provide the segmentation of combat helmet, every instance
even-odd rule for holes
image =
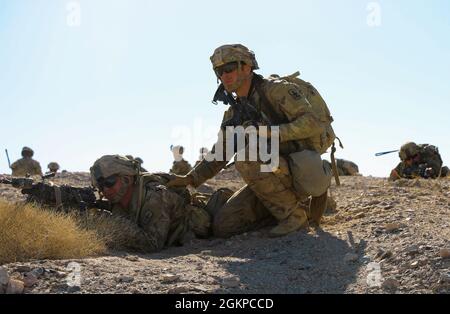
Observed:
[[[416,155],[420,152],[420,148],[416,143],[412,142],[409,142],[401,146],[399,153],[399,156],[402,161],[403,161]]]
[[[30,148],[25,146],[25,148],[24,146],[21,153],[22,157],[25,157],[26,155],[30,157],[33,157],[34,153],[34,151]]]
[[[99,187],[99,180],[107,178],[114,175],[125,176],[135,176],[140,174],[139,165],[135,161],[128,158],[124,156],[116,155],[105,155],[95,161],[94,165],[90,168],[91,180],[94,187]]]
[[[214,69],[228,63],[233,62],[242,62],[246,64],[251,66],[253,70],[259,69],[258,63],[257,63],[254,52],[250,50],[242,44],[227,44],[216,48],[213,54],[210,58],[212,64]]]
[[[57,172],[60,168],[59,164],[55,162],[50,162],[47,167],[48,167],[48,169],[52,172]]]
[[[178,153],[179,155],[183,155],[184,151],[184,147],[182,146],[175,146],[171,145],[170,148],[170,150],[174,153]]]

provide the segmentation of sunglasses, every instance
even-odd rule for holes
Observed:
[[[98,184],[100,189],[106,188],[110,188],[114,186],[116,183],[118,179],[118,176],[115,175],[105,178],[102,177],[97,180]]]
[[[239,65],[239,62],[231,62],[224,65],[220,66],[215,69],[216,74],[220,77],[225,73],[231,73],[237,69]]]

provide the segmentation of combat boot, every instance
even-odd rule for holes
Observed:
[[[306,213],[303,208],[297,208],[296,211],[289,216],[285,219],[279,222],[277,226],[270,230],[269,235],[271,237],[280,237],[296,231],[302,228],[308,228],[308,218]]]

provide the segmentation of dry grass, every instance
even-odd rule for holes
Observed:
[[[30,205],[12,204],[0,200],[0,264],[35,259],[62,259],[79,258],[98,255],[106,251],[106,247],[103,241],[99,238],[95,232],[88,230],[83,230],[71,216],[41,209]]]
[[[79,226],[83,229],[95,232],[98,238],[111,250],[128,250],[145,252],[150,248],[154,246],[139,227],[131,221],[129,219],[118,216],[113,216],[106,212],[101,213],[97,212],[86,216],[78,216],[77,219]]]

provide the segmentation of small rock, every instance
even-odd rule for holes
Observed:
[[[384,226],[386,227],[384,227],[387,232],[392,232],[396,231],[401,228],[400,224],[396,223],[389,223]]]
[[[67,291],[68,293],[72,293],[79,292],[81,289],[81,287],[77,285],[72,285],[74,286],[68,286]]]
[[[29,266],[25,265],[20,265],[16,267],[15,270],[17,272],[23,273],[27,273],[31,271],[33,269]]]
[[[63,278],[67,277],[67,274],[65,272],[57,271],[56,270],[55,275],[57,278]]]
[[[23,278],[24,286],[27,287],[31,287],[38,282],[38,278],[33,274],[31,272],[26,274],[25,274]]]
[[[20,281],[21,280],[10,279],[6,290],[6,294],[22,294],[24,290],[24,282]]]
[[[344,261],[348,263],[350,262],[354,262],[358,260],[358,255],[353,253],[347,253],[344,257]]]
[[[169,294],[177,294],[189,292],[192,289],[188,286],[175,286],[177,287],[170,288],[168,291]]]
[[[235,277],[227,277],[222,280],[222,285],[228,288],[232,288],[239,287],[240,283],[240,282],[239,278]]]
[[[364,218],[365,217],[365,213],[360,213],[356,215],[353,217],[356,219]]]
[[[165,274],[161,276],[160,281],[163,283],[172,283],[177,281],[181,278],[180,277],[179,275],[171,274]]]
[[[305,262],[301,264],[300,264],[297,269],[300,270],[307,270],[312,268],[313,266],[312,264]]]
[[[129,261],[133,261],[134,262],[139,261],[139,257],[134,255],[127,255],[126,257],[125,255],[125,259]]]
[[[206,287],[201,285],[197,285],[197,286],[192,287],[192,290],[198,291],[200,292],[207,293],[211,291],[210,289]]]
[[[440,257],[445,259],[450,258],[450,249],[441,249],[440,252]]]
[[[442,273],[440,277],[440,282],[443,283],[447,284],[450,283],[450,272],[446,273]]]
[[[419,262],[417,261],[412,262],[410,265],[412,268],[417,268],[415,267],[419,266]]]
[[[416,245],[412,245],[410,246],[406,249],[406,253],[409,255],[414,255],[419,253],[420,249]]]
[[[40,268],[36,268],[31,271],[32,274],[38,278],[42,276],[45,272],[45,269],[42,267],[38,267]]]
[[[391,258],[393,255],[392,251],[388,251],[390,250],[386,251],[383,251],[381,255],[380,254],[380,259],[383,260]]]
[[[389,290],[395,290],[399,288],[400,286],[400,282],[394,279],[390,278],[385,280],[382,285],[382,288]]]
[[[117,278],[116,277],[116,282],[123,283],[121,282],[125,283],[129,283],[134,281],[134,277],[130,276],[121,276]]]
[[[5,285],[7,285],[9,281],[9,277],[8,273],[5,268],[1,267],[0,268],[0,286]]]

